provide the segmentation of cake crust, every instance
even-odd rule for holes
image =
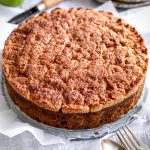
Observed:
[[[131,96],[123,101],[114,106],[108,107],[98,112],[85,113],[65,114],[61,112],[56,112],[52,111],[39,107],[21,96],[6,82],[7,89],[10,96],[13,101],[20,109],[22,111],[26,114],[31,118],[37,121],[53,127],[59,128],[72,129],[76,130],[77,129],[87,129],[96,128],[104,124],[110,123],[115,121],[120,118],[123,114],[126,114],[129,110],[133,108],[138,101],[141,95],[143,88],[143,84],[140,86],[136,93],[135,93]]]
[[[108,108],[122,102],[136,92],[144,81],[147,68],[148,60],[147,49],[142,38],[135,29],[121,19],[114,17],[111,13],[89,9],[75,9],[68,9],[70,10],[56,9],[49,13],[45,12],[39,16],[31,18],[26,22],[21,24],[18,28],[14,30],[6,41],[3,53],[3,68],[6,79],[10,86],[22,97],[41,108],[56,112],[69,113],[79,113],[98,112],[108,107]]]

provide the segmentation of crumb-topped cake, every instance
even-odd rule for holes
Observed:
[[[38,16],[31,18],[17,27],[11,34],[5,43],[3,54],[3,68],[7,87],[11,98],[18,107],[30,117],[40,122],[56,127],[74,129],[93,128],[116,120],[131,109],[137,102],[141,94],[148,64],[148,58],[147,49],[142,38],[138,33],[135,28],[126,23],[121,19],[113,16],[112,13],[90,9],[67,9],[69,10],[57,9],[53,10],[51,13],[45,12]]]

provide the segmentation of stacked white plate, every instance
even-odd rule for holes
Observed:
[[[112,0],[112,1],[115,6],[115,7],[120,8],[132,8],[139,7],[143,6],[150,5],[150,0]],[[106,1],[109,1],[107,0],[95,0],[102,3]]]

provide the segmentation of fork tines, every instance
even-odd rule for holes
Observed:
[[[125,126],[121,128],[121,129],[117,131],[117,135],[120,140],[128,150],[148,150],[148,149],[136,136],[129,128],[129,127],[125,125]]]

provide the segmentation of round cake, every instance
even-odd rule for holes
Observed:
[[[17,27],[11,34],[5,43],[3,54],[3,69],[6,81],[8,92],[14,103],[25,113],[34,120],[54,127],[72,129],[82,129],[95,128],[114,121],[118,119],[124,114],[128,112],[138,101],[142,92],[148,64],[148,52],[143,39],[138,33],[135,28],[126,23],[121,19],[113,16],[110,12],[99,11],[92,9],[73,8],[66,10],[57,8],[50,13],[45,12],[38,16],[31,18]]]

